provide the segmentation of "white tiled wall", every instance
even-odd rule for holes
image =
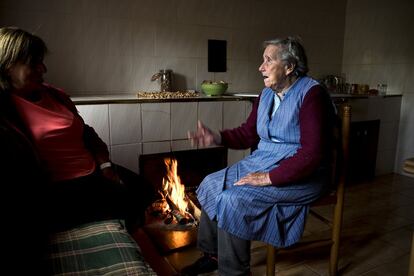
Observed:
[[[197,126],[197,120],[201,120],[209,127],[215,130],[237,127],[244,121],[251,108],[250,101],[231,101],[219,102],[212,102],[158,103],[136,104],[101,104],[76,105],[85,122],[93,127],[101,138],[108,144],[112,161],[139,173],[139,155],[144,154],[149,154],[193,149],[187,138],[187,131],[194,131]],[[230,151],[228,155],[228,161],[231,165],[245,156],[249,151]],[[223,105],[226,109],[223,113]]]
[[[141,105],[135,104],[109,104],[109,117],[110,127],[109,129],[111,137],[111,145],[128,144],[133,143],[137,143],[142,141],[141,132],[142,125],[141,124]]]
[[[141,104],[142,114],[142,137],[143,142],[171,140],[171,127],[170,120],[171,116],[170,111],[170,103],[151,103],[147,104]]]
[[[322,75],[340,73],[341,67],[346,0],[332,1],[319,0],[315,1],[299,0],[292,4],[285,1],[263,0],[258,1],[246,0],[119,0],[90,0],[86,1],[68,0],[38,0],[34,1],[20,0],[1,0],[0,5],[0,26],[14,25],[36,33],[44,39],[51,50],[45,61],[49,68],[46,80],[66,90],[71,96],[80,95],[128,93],[139,91],[159,90],[159,83],[150,81],[151,76],[160,69],[172,69],[175,73],[175,89],[200,89],[200,83],[206,79],[221,79],[230,83],[229,92],[259,92],[263,86],[263,81],[257,69],[262,58],[262,41],[277,37],[289,35],[301,36],[308,51],[311,73],[318,77]],[[227,40],[228,72],[216,74],[207,72],[207,39],[220,39]]]
[[[102,140],[107,144],[111,144],[109,130],[109,126],[108,105],[106,104],[99,105],[95,105],[85,106],[83,105],[77,106],[79,113],[87,124],[94,128],[97,133]]]
[[[411,86],[411,92],[404,93],[402,103],[401,117],[399,129],[398,140],[398,150],[396,158],[395,165],[396,171],[408,175],[402,171],[403,164],[405,159],[414,157],[414,120],[414,88]],[[412,173],[410,176],[413,177]]]
[[[377,173],[382,173],[394,171],[401,173],[404,160],[410,157],[414,157],[413,129],[414,123],[413,109],[414,103],[414,52],[412,48],[414,41],[413,31],[414,27],[413,13],[414,9],[414,2],[410,0],[397,0],[392,2],[383,0],[379,1],[373,0],[362,1],[354,0],[347,0],[346,17],[342,71],[350,83],[365,83],[375,88],[378,83],[386,83],[388,87],[387,94],[402,94],[402,109],[390,108],[390,104],[382,105],[371,105],[374,110],[365,112],[377,112],[382,114],[384,123],[380,132],[379,149],[384,151],[378,152]],[[400,117],[398,129],[393,122],[396,115]],[[398,145],[394,148],[392,144],[398,138]],[[390,101],[399,101],[395,97]]]
[[[187,139],[187,131],[196,130],[197,120],[201,120],[205,125],[216,131],[231,128],[237,127],[245,121],[250,113],[252,104],[248,101],[227,101],[219,102],[208,102],[163,103],[131,104],[89,105],[78,105],[77,107],[87,124],[91,125],[109,146],[112,160],[137,172],[139,167],[138,160],[140,154],[148,154],[192,149],[191,145]],[[394,157],[397,152],[397,133],[400,122],[401,97],[377,97],[366,99],[354,99],[350,100],[352,107],[352,121],[380,120],[380,126],[377,156],[376,174],[383,174],[392,172],[394,167]],[[249,154],[250,150],[228,150],[228,165],[233,164]],[[401,139],[410,139],[413,135],[412,130],[402,134]]]
[[[140,143],[133,143],[131,144],[126,144],[112,145],[110,146],[111,152],[111,160],[115,163],[123,166],[133,171],[138,173],[139,171],[139,157],[142,153],[142,144]]]
[[[171,136],[173,140],[182,139],[187,139],[187,131],[195,131],[197,124],[197,102],[187,102],[185,103],[171,103]]]
[[[240,126],[244,122],[245,122],[247,118],[246,114],[248,115],[251,110],[250,102],[223,102],[223,128],[226,129],[232,128]],[[251,152],[248,150],[235,150],[229,149],[228,154],[228,164],[230,165],[242,159]]]
[[[223,129],[223,102],[199,102],[198,107],[198,119],[204,124],[213,130],[216,131]]]

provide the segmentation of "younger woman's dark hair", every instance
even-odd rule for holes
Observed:
[[[8,75],[8,71],[11,66],[19,62],[27,64],[35,64],[43,59],[48,50],[43,40],[39,37],[16,27],[2,27],[0,30],[0,93],[9,90],[11,87],[10,79]]]

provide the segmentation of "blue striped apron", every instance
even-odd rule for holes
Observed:
[[[202,207],[211,219],[216,219],[220,228],[240,238],[248,240],[257,240],[272,244],[277,247],[287,247],[297,242],[302,235],[309,206],[312,201],[316,200],[323,191],[330,178],[325,173],[315,174],[312,178],[285,186],[281,187],[270,186],[260,187],[248,185],[240,186],[232,185],[242,177],[253,172],[266,172],[278,166],[280,161],[294,155],[300,147],[299,111],[307,92],[318,83],[309,77],[302,77],[291,86],[283,100],[272,117],[272,111],[275,92],[269,88],[265,88],[262,92],[258,110],[257,129],[260,139],[257,150],[247,157],[227,168],[211,174],[204,179],[197,190],[197,197]]]

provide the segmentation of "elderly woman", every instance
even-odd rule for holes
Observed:
[[[304,49],[297,39],[289,38],[277,39],[264,42],[263,62],[259,68],[264,80],[265,87],[254,104],[251,113],[246,122],[237,128],[216,133],[199,122],[197,131],[188,135],[192,143],[200,146],[221,145],[235,149],[244,149],[257,146],[250,156],[227,168],[207,176],[196,191],[203,210],[198,235],[198,246],[206,254],[195,263],[183,269],[183,275],[194,275],[218,269],[220,275],[250,275],[250,240],[260,240],[278,247],[287,247],[297,242],[302,235],[309,204],[317,199],[325,192],[330,179],[328,165],[334,114],[333,104],[329,96],[319,83],[306,75],[308,71],[307,60]]]

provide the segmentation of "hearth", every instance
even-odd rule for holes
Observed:
[[[213,148],[179,151],[155,154],[141,155],[139,160],[140,166],[140,173],[144,180],[152,185],[158,193],[157,198],[146,211],[146,223],[143,228],[146,233],[151,239],[161,254],[165,254],[196,243],[198,219],[200,214],[200,207],[195,195],[195,191],[200,183],[206,175],[224,168],[227,166],[227,149],[221,147]]]

